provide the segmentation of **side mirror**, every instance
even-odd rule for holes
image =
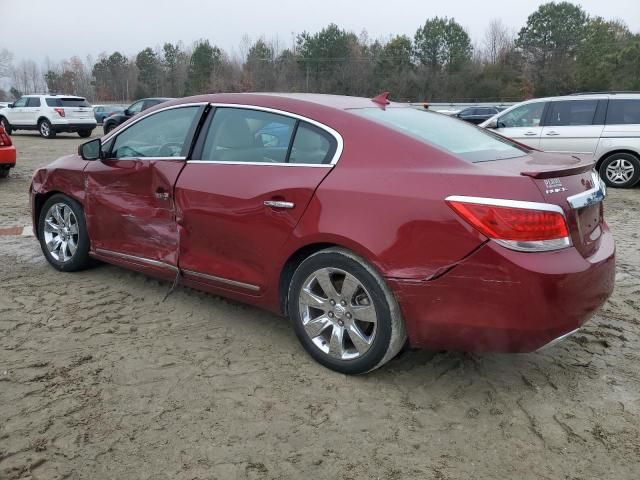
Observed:
[[[497,129],[498,127],[498,122],[496,118],[492,119],[486,124],[485,128],[493,129]]]
[[[9,103],[7,106],[9,107],[7,108],[13,108],[14,106],[14,104],[13,103]]]
[[[133,114],[128,110],[130,109],[125,109],[123,113],[125,114],[123,115],[129,116],[133,116]]]
[[[85,160],[91,161],[98,160],[103,158],[102,146],[101,139],[95,139],[82,144],[78,148],[78,154]]]

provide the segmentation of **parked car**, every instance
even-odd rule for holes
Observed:
[[[142,99],[135,102],[128,107],[121,113],[115,113],[104,119],[103,128],[104,134],[108,134],[114,129],[135,115],[149,108],[172,99],[170,98],[145,98],[147,99]]]
[[[95,119],[98,124],[102,124],[106,118],[114,114],[120,114],[124,112],[124,108],[118,106],[110,105],[94,105],[93,110],[94,108],[94,113]]]
[[[300,342],[313,358],[331,369],[350,374],[368,372],[393,358],[407,342],[414,347],[479,351],[530,352],[574,333],[611,294],[614,282],[614,240],[603,218],[604,188],[590,161],[568,156],[542,153],[441,114],[377,99],[307,94],[214,94],[181,99],[153,107],[114,132],[81,145],[76,155],[66,156],[35,172],[30,190],[35,232],[48,263],[62,272],[86,269],[94,258],[246,302],[289,316]],[[264,137],[265,129],[279,134]],[[286,128],[288,141],[280,141]]]
[[[25,95],[20,98],[9,107],[0,110],[0,122],[8,134],[18,130],[36,130],[45,138],[54,138],[58,132],[77,132],[79,136],[85,138],[90,136],[96,124],[91,105],[82,97],[62,95]]]
[[[0,178],[6,178],[9,174],[11,168],[15,167],[16,161],[16,150],[12,143],[11,139],[5,131],[2,125],[0,125]]]
[[[452,115],[462,120],[475,124],[479,124],[492,117],[503,109],[497,107],[474,106],[472,107],[468,107]]]
[[[583,155],[595,160],[597,169],[607,185],[613,187],[627,188],[632,187],[640,180],[640,93],[603,93],[601,94],[581,94],[530,100],[513,106],[484,122],[480,126],[493,129],[502,135],[516,140],[534,148],[550,152]]]

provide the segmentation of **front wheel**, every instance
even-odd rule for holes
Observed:
[[[42,137],[49,139],[53,138],[57,135],[51,124],[48,120],[45,119],[40,121],[39,126],[39,132]]]
[[[6,118],[2,117],[1,119],[0,117],[0,126],[1,124],[7,134],[10,135],[12,134],[12,128],[10,124]]]
[[[9,175],[10,171],[10,167],[8,166],[0,166],[0,178],[7,178]]]
[[[38,223],[38,235],[42,251],[46,259],[56,270],[69,272],[80,270],[88,267],[91,262],[89,255],[89,239],[84,216],[81,205],[74,200],[62,194],[55,194],[46,201],[41,210]]]
[[[116,128],[116,125],[110,123],[103,126],[104,133],[105,135],[109,133]]]
[[[332,248],[315,253],[303,261],[293,275],[288,294],[288,307],[295,331],[302,345],[315,360],[333,370],[348,374],[361,374],[379,367],[394,357],[403,346],[406,340],[405,328],[398,304],[382,278],[364,259],[344,249]]]
[[[91,136],[92,132],[92,130],[80,130],[79,132],[78,130],[78,135],[82,138],[87,138]]]
[[[640,160],[635,155],[628,153],[615,153],[605,159],[600,166],[600,173],[601,177],[608,186],[616,188],[629,188],[635,185],[640,179]]]

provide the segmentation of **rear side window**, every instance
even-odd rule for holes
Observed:
[[[606,120],[606,124],[610,125],[633,124],[640,124],[640,100],[619,99],[609,101]]]
[[[334,155],[337,147],[335,138],[325,131],[313,125],[304,122],[300,122],[297,128],[289,159],[289,163],[308,164],[326,164],[330,162]]]
[[[549,119],[546,125],[553,126],[569,126],[592,125],[598,103],[597,100],[572,100],[570,101],[562,101],[552,102],[550,112]]]
[[[29,97],[27,103],[26,107],[40,107],[41,104],[40,99],[41,98],[35,97]]]
[[[161,158],[184,156],[188,146],[185,143],[192,124],[198,111],[199,107],[191,106],[162,111],[151,115],[139,121],[118,135],[115,140],[111,153],[111,158],[142,158],[146,157]]]
[[[60,99],[61,103],[61,107],[90,107],[90,105],[85,99],[81,98],[62,98]]]
[[[528,128],[541,126],[540,125],[545,106],[545,102],[535,102],[518,106],[498,118],[497,123],[498,128]]]
[[[60,98],[46,98],[45,100],[47,105],[50,107],[61,107],[62,105]]]
[[[350,111],[356,114],[382,124],[425,143],[439,148],[470,162],[478,162],[505,159],[525,156],[528,152],[507,139],[486,132],[476,127],[441,114],[410,108],[388,108],[384,110],[377,108],[364,108]]]

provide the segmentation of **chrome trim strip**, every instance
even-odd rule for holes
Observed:
[[[140,257],[136,256],[113,251],[102,249],[95,249],[95,253],[100,255],[111,256],[116,258],[120,258],[124,260],[129,260],[145,264],[156,267],[166,268],[175,272],[179,271],[177,267],[161,261],[149,259],[144,257]]]
[[[562,342],[568,338],[569,337],[577,333],[580,329],[581,328],[577,328],[577,329],[571,331],[552,340],[535,351],[538,352],[543,351],[556,345]]]
[[[272,200],[268,200],[263,202],[265,206],[271,207],[273,208],[292,209],[296,206],[293,202],[285,201]]]
[[[606,196],[606,187],[603,180],[601,179],[599,174],[594,170],[592,173],[592,178],[594,186],[590,189],[584,192],[567,197],[567,201],[572,208],[576,210],[602,202]]]
[[[261,287],[254,285],[245,283],[221,277],[197,272],[188,270],[182,270],[183,274],[189,275],[207,280],[247,289],[253,291],[259,291]]]
[[[554,204],[516,200],[479,197],[453,195],[448,197],[444,200],[454,202],[469,203],[516,208],[529,209],[559,213],[564,217],[565,215],[563,209],[559,206]]]
[[[188,160],[187,163],[190,164],[209,164],[232,165],[241,165],[264,166],[294,167],[331,168],[334,166],[331,164],[310,164],[296,163],[274,162],[256,162],[226,161],[204,160]]]

